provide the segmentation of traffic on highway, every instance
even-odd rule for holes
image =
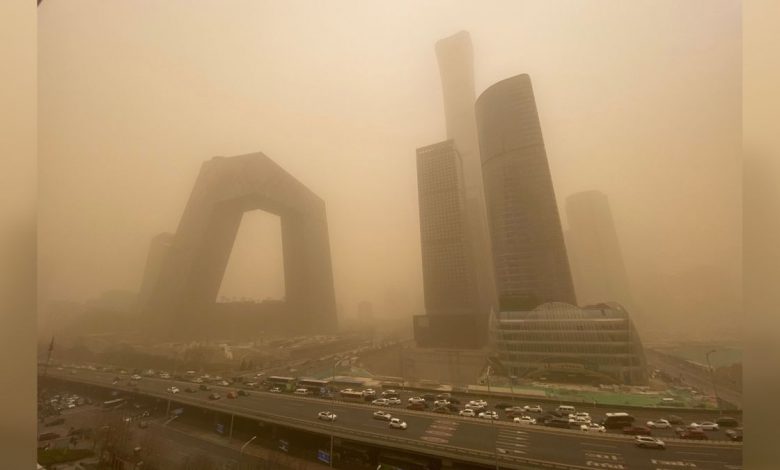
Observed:
[[[173,401],[239,413],[278,417],[303,422],[315,421],[333,427],[333,431],[349,429],[380,437],[409,439],[409,445],[435,444],[463,450],[495,454],[504,460],[515,458],[571,465],[576,468],[661,468],[692,464],[699,468],[733,470],[741,466],[741,445],[730,434],[741,436],[741,429],[735,419],[718,419],[703,415],[694,421],[684,421],[668,413],[648,411],[641,415],[617,411],[599,415],[572,405],[545,406],[535,403],[490,402],[481,398],[445,393],[433,394],[384,388],[380,390],[345,388],[341,390],[302,388],[297,384],[283,384],[268,378],[231,383],[227,378],[186,373],[184,377],[161,378],[159,374],[133,374],[137,371],[76,369],[63,367],[49,373],[69,380],[82,381],[136,393],[163,394]],[[217,393],[225,399],[209,399]],[[606,463],[620,467],[606,467]]]

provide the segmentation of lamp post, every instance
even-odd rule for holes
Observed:
[[[715,395],[716,401],[716,405],[718,409],[718,414],[721,415],[721,409],[720,402],[717,390],[715,377],[713,368],[710,361],[710,354],[716,352],[716,350],[712,350],[706,353],[706,358],[708,366],[710,373],[713,389]]]

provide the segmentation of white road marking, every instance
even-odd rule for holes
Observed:
[[[498,445],[507,446],[522,447],[526,447],[526,445],[524,444],[519,443],[503,442],[499,441],[495,443]]]
[[[617,448],[619,447],[614,445],[600,444],[584,442],[580,442],[581,445],[586,446],[593,446],[602,447],[613,448]]]
[[[702,455],[712,456],[716,456],[718,454],[713,453],[703,452],[693,452],[679,451],[675,451],[675,453],[680,454]]]

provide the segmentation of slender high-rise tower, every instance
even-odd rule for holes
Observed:
[[[441,76],[447,135],[448,139],[452,139],[462,162],[465,197],[468,239],[479,298],[479,311],[486,316],[497,304],[496,290],[491,258],[490,239],[488,232],[479,148],[474,110],[475,96],[473,57],[473,49],[469,32],[462,31],[438,41],[435,46]]]
[[[578,299],[585,304],[592,304],[608,301],[616,301],[633,311],[633,305],[625,266],[608,199],[601,191],[592,190],[572,194],[566,200],[566,209],[568,225],[568,248]]]
[[[526,73],[499,82],[488,88],[478,99],[475,106],[489,227],[500,310],[529,310],[543,303],[558,301],[577,305],[556,201],[531,82]]]

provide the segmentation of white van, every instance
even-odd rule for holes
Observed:
[[[309,395],[309,393],[308,389],[303,388],[299,388],[294,391],[294,394],[299,395]]]
[[[576,410],[574,406],[566,405],[559,405],[556,409],[557,413],[561,413],[566,415],[573,414],[577,411]]]

